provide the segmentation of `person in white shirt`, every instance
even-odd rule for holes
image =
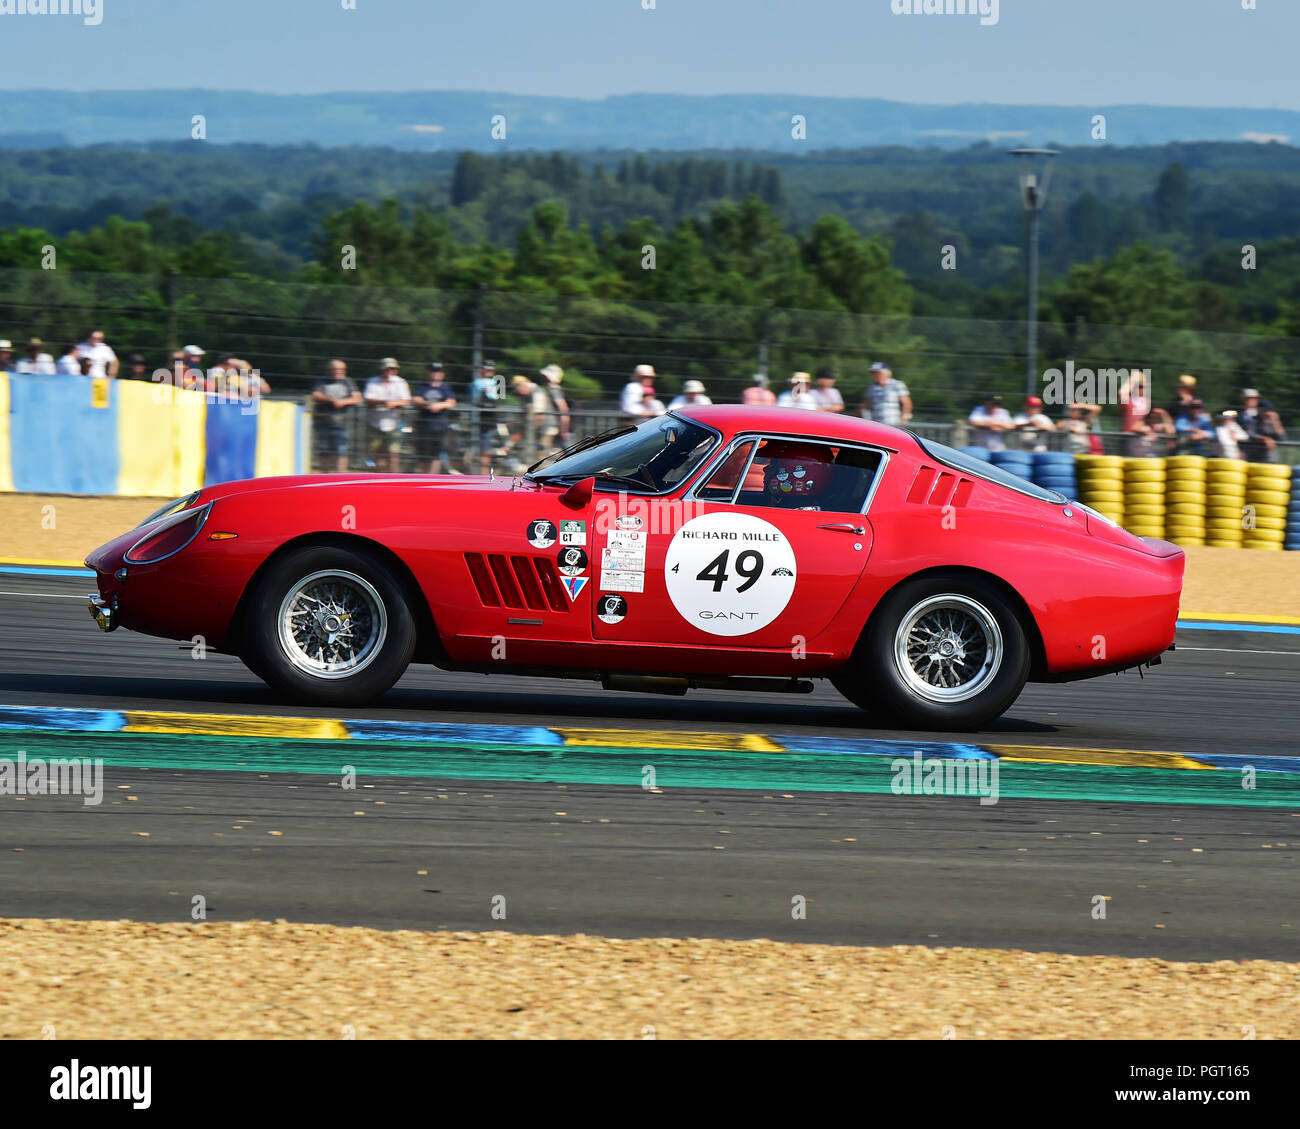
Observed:
[[[412,398],[408,383],[399,376],[399,364],[395,357],[386,357],[381,360],[379,373],[367,382],[364,393],[367,410],[367,423],[377,471],[397,474],[400,467],[401,434],[400,429],[400,410],[410,404]]]
[[[654,384],[655,372],[653,366],[646,364],[636,365],[632,380],[623,388],[620,400],[620,410],[624,415],[640,419],[664,414],[665,408],[662,402],[654,397]]]
[[[971,440],[973,445],[981,445],[992,451],[1002,451],[1006,449],[1002,433],[1015,428],[1013,418],[1003,405],[1002,396],[989,396],[985,402],[974,409],[969,416],[969,422],[974,430]]]
[[[1219,414],[1219,422],[1216,428],[1216,435],[1223,458],[1238,460],[1242,457],[1239,445],[1250,438],[1249,434],[1238,421],[1238,413],[1233,410],[1225,410]]]
[[[795,372],[790,379],[791,388],[778,396],[778,406],[814,410],[818,409],[818,402],[810,390],[811,376],[806,372]]]
[[[82,342],[77,348],[78,357],[88,359],[90,363],[88,375],[98,378],[106,377],[115,379],[119,368],[119,362],[115,352],[106,342],[103,329],[96,328],[91,330],[86,341]]]
[[[705,386],[701,381],[692,379],[687,381],[683,387],[682,394],[674,398],[668,405],[668,411],[674,411],[686,407],[711,405],[712,401],[705,393]]]
[[[13,371],[17,373],[31,375],[52,375],[56,373],[55,363],[51,355],[44,351],[43,340],[37,337],[33,337],[28,340],[24,356],[14,364]],[[0,346],[7,344],[0,341]]]
[[[836,378],[834,372],[828,368],[822,368],[817,374],[816,385],[811,392],[819,410],[838,413],[845,411],[845,405],[841,394],[836,386]]]
[[[1048,446],[1038,433],[1057,430],[1056,425],[1045,413],[1043,400],[1036,396],[1026,396],[1024,410],[1015,416],[1013,422],[1019,430],[1022,445],[1037,451],[1046,451]]]
[[[60,375],[79,375],[81,371],[80,359],[78,355],[78,347],[74,342],[64,345],[61,355],[55,363],[55,372]]]

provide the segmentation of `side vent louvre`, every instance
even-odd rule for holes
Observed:
[[[941,471],[932,466],[922,465],[919,469],[906,497],[907,502],[913,504],[926,504],[941,508],[950,505],[954,507],[964,506],[969,498],[973,488],[972,480],[949,471]]]
[[[564,612],[569,611],[569,603],[551,558],[517,555],[466,553],[465,559],[478,596],[484,606]]]

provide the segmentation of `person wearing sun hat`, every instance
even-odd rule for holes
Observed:
[[[705,393],[705,385],[697,379],[692,379],[685,382],[682,389],[682,393],[673,399],[668,406],[668,411],[674,411],[685,407],[711,405],[712,401]]]
[[[56,371],[54,360],[50,354],[44,351],[44,342],[38,337],[30,337],[27,343],[24,355],[13,366],[13,371],[20,374],[35,375],[54,375]],[[0,340],[0,351],[10,343]]]
[[[812,410],[818,410],[818,404],[810,389],[811,383],[811,375],[804,371],[796,371],[791,376],[789,390],[780,394],[778,398],[778,406]]]

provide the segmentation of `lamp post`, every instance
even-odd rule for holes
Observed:
[[[1039,266],[1039,221],[1051,176],[1051,159],[1058,155],[1058,150],[1033,148],[1010,149],[1009,154],[1019,159],[1023,170],[1019,177],[1023,202],[1028,213],[1027,298],[1028,310],[1026,396],[1035,394],[1038,374],[1037,363],[1038,280]]]

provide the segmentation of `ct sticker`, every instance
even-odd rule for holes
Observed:
[[[597,612],[599,619],[606,624],[617,624],[624,619],[628,611],[628,605],[626,599],[619,595],[608,594],[600,597]]]
[[[560,533],[559,540],[562,545],[586,546],[586,521],[562,520],[560,524]]]
[[[544,519],[538,519],[529,523],[526,533],[527,539],[532,546],[539,549],[546,549],[551,547],[555,544],[557,536],[557,529],[554,522]]]
[[[584,549],[576,547],[565,547],[560,550],[558,556],[558,568],[561,574],[567,577],[573,577],[578,576],[585,572],[588,566],[588,556]]]
[[[672,605],[683,618],[706,633],[719,636],[743,636],[768,626],[784,611],[792,596],[798,575],[794,551],[784,533],[768,522],[748,514],[712,513],[688,521],[674,534],[665,558],[665,583]]]

